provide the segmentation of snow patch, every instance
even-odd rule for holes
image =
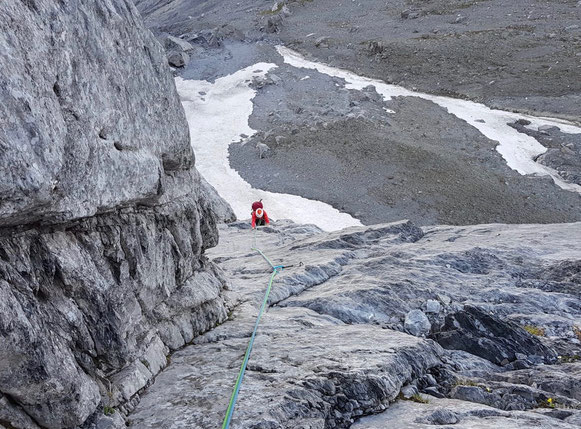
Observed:
[[[490,108],[484,105],[470,101],[456,99],[411,91],[399,86],[388,84],[382,81],[361,76],[345,70],[308,60],[293,50],[279,45],[277,50],[287,64],[297,68],[312,69],[324,74],[344,79],[346,83],[345,87],[349,89],[361,90],[371,85],[386,100],[399,96],[411,96],[420,97],[433,102],[446,109],[452,114],[476,128],[486,137],[499,143],[496,149],[504,158],[508,166],[521,174],[546,175],[550,176],[557,185],[566,190],[581,193],[581,186],[564,181],[554,169],[535,162],[535,158],[546,151],[545,147],[532,137],[519,132],[507,124],[520,119],[528,119],[531,123],[531,127],[550,125],[558,126],[562,132],[576,134],[581,133],[581,128],[563,120],[519,114]]]
[[[287,218],[299,223],[314,224],[326,231],[332,231],[351,226],[361,226],[360,221],[335,209],[328,204],[293,195],[268,192],[252,188],[237,172],[230,167],[228,157],[228,148],[231,143],[241,141],[241,135],[251,136],[256,132],[248,125],[248,120],[253,110],[252,100],[256,93],[249,85],[254,77],[263,76],[277,65],[268,63],[258,63],[240,70],[230,75],[219,78],[213,83],[201,80],[186,80],[179,77],[175,79],[177,89],[184,107],[189,126],[192,144],[196,158],[196,167],[205,178],[232,207],[237,217],[244,220],[250,217],[251,203],[262,198],[267,212],[274,219]]]

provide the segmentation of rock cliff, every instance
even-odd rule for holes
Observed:
[[[140,16],[129,0],[88,1],[8,0],[0,3],[0,308],[0,428],[65,428],[96,425],[101,428],[121,424],[119,412],[110,417],[116,407],[123,411],[131,408],[132,399],[166,364],[166,355],[225,318],[226,312],[221,295],[224,280],[204,255],[204,250],[217,244],[216,219],[230,216],[232,212],[195,170],[188,127],[162,48],[142,24]]]

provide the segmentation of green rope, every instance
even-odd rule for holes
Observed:
[[[228,429],[230,424],[236,402],[243,378],[250,355],[261,317],[267,305],[268,299],[274,279],[278,272],[283,269],[282,265],[274,266],[272,263],[260,249],[256,248],[251,249],[258,251],[261,255],[269,264],[273,270],[265,295],[255,323],[254,329],[247,347],[241,367],[236,380],[235,386],[230,399],[225,418],[223,422],[222,429]]]
[[[260,254],[266,261],[271,267],[271,268],[275,269],[275,266],[273,264],[260,249],[256,248],[252,248],[251,250],[254,250],[260,253]]]

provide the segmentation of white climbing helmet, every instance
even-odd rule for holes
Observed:
[[[264,212],[262,208],[257,208],[255,212],[255,213],[258,218],[262,218],[264,214]]]

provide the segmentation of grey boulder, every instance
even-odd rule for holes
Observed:
[[[429,320],[425,314],[421,310],[412,310],[406,314],[404,325],[405,330],[409,333],[415,336],[420,336],[425,335],[429,333],[431,328],[431,324]]]

